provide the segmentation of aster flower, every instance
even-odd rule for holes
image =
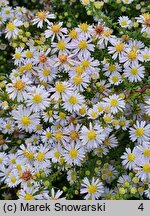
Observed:
[[[8,39],[10,39],[12,37],[16,37],[18,34],[19,30],[18,26],[19,27],[23,25],[23,22],[16,19],[12,22],[9,22],[6,27],[5,34],[6,32],[6,36],[4,36]]]
[[[133,128],[130,128],[129,134],[130,132],[130,138],[133,142],[137,140],[140,144],[145,141],[149,141],[150,139],[150,132],[149,134],[150,128],[150,124],[146,124],[146,122],[144,121],[138,122],[140,121],[136,121],[136,124],[133,125]]]
[[[80,193],[83,194],[87,193],[84,198],[84,199],[89,200],[87,199],[92,200],[94,200],[99,198],[103,194],[104,190],[103,184],[101,183],[99,179],[96,179],[93,177],[91,182],[89,181],[87,177],[85,177],[82,182],[81,186]]]

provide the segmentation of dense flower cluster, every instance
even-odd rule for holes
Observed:
[[[44,10],[33,12],[23,7],[10,7],[7,0],[0,0],[1,14],[1,36],[13,50],[11,73],[7,72],[0,83],[0,178],[1,190],[5,199],[15,198],[28,200],[37,199],[109,199],[150,198],[150,116],[149,77],[148,70],[150,58],[150,49],[147,43],[150,33],[150,17],[148,13],[139,15],[135,18],[141,27],[139,32],[141,36],[146,33],[142,40],[124,35],[120,36],[113,31],[113,27],[99,21],[95,24],[81,23],[71,29],[63,26],[63,22],[57,22],[56,15]],[[118,20],[118,26],[131,31],[134,22],[126,16],[120,16]],[[89,5],[90,1],[82,0],[83,5]],[[15,193],[14,197],[8,192],[10,188]],[[134,2],[123,0],[124,5]],[[95,5],[100,3],[95,1]]]

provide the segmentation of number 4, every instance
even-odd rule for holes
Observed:
[[[138,208],[139,210],[143,211],[144,209],[143,203],[141,203]]]

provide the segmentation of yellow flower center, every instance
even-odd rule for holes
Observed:
[[[24,68],[26,71],[30,71],[32,68],[32,64],[28,63],[29,64],[26,64]]]
[[[41,162],[42,161],[45,159],[45,154],[40,152],[39,152],[36,157],[37,161]]]
[[[87,132],[87,136],[89,140],[95,140],[97,135],[95,131],[94,130],[90,130]]]
[[[135,130],[135,134],[139,137],[143,136],[144,134],[144,128],[138,128]]]
[[[128,160],[130,161],[134,161],[135,159],[135,155],[133,153],[129,153],[128,156]]]
[[[65,85],[62,83],[56,83],[56,84],[55,88],[57,92],[61,93],[65,91]]]
[[[106,146],[110,146],[110,140],[108,138],[104,140],[104,143]]]
[[[150,57],[150,55],[148,54],[144,54],[143,57],[144,60],[148,60]]]
[[[47,131],[45,135],[47,139],[50,139],[52,137],[52,133],[48,131]]]
[[[119,77],[117,76],[112,76],[112,79],[113,83],[117,83],[119,81]]]
[[[51,28],[53,32],[57,34],[58,33],[60,32],[60,28],[59,24],[56,24],[51,27]]]
[[[111,116],[107,115],[103,118],[105,122],[110,123],[112,119]]]
[[[81,40],[78,45],[78,48],[81,49],[86,49],[87,47],[87,42],[85,40]]]
[[[29,117],[27,116],[22,116],[21,121],[22,125],[25,126],[29,126],[31,123],[31,121]]]
[[[96,185],[92,185],[92,184],[88,186],[88,192],[91,194],[93,194],[97,192],[97,186]]]
[[[33,53],[31,51],[27,51],[26,54],[27,59],[28,58],[32,58],[33,57]]]
[[[10,124],[6,124],[5,128],[7,129],[11,129],[11,125]]]
[[[65,113],[61,112],[59,114],[60,119],[65,119],[66,115]]]
[[[144,164],[143,167],[143,171],[147,173],[150,173],[150,164]]]
[[[75,84],[78,85],[82,83],[82,77],[77,75],[77,77],[76,75],[73,79]]]
[[[115,64],[111,64],[110,66],[109,64],[109,70],[110,72],[114,72],[116,69],[116,65]]]
[[[28,193],[24,196],[24,200],[34,200],[34,197],[29,193]]]
[[[118,43],[115,47],[117,52],[122,52],[124,49],[124,44],[122,43]]]
[[[55,152],[54,155],[55,158],[59,159],[60,157],[60,153],[59,152]]]
[[[15,164],[16,163],[16,159],[14,158],[13,157],[10,161],[11,164]]]
[[[16,178],[14,175],[13,177],[11,177],[10,181],[12,182],[10,183],[15,183],[17,179]]]
[[[23,170],[22,169],[22,168],[21,164],[17,164],[19,165],[16,165],[16,169],[19,171]]]
[[[69,137],[73,140],[75,140],[73,141],[77,140],[77,139],[79,136],[77,131],[72,130],[71,132],[70,130]]]
[[[88,24],[86,23],[82,23],[81,25],[80,23],[80,28],[83,32],[87,32],[88,30]]]
[[[111,35],[112,31],[113,30],[109,29],[105,31],[104,30],[103,34],[105,37],[109,37]]]
[[[124,122],[123,120],[119,122],[119,125],[122,127],[126,126],[125,125],[125,120]]]
[[[20,59],[21,55],[20,51],[19,53],[18,51],[17,54],[16,52],[14,56],[15,58],[16,59]]]
[[[96,111],[93,111],[91,114],[92,119],[93,118],[97,118],[98,114]]]
[[[63,136],[62,132],[61,131],[57,131],[55,134],[55,138],[58,140],[61,140]]]
[[[138,73],[138,69],[136,68],[132,68],[131,71],[132,76],[133,75],[137,75]]]
[[[68,56],[66,54],[63,54],[59,55],[59,60],[62,64],[63,63],[67,62]]]
[[[98,112],[102,112],[104,109],[102,105],[101,105],[99,106],[98,106],[97,110],[98,108]]]
[[[76,172],[71,172],[71,178],[72,180],[76,180],[77,174],[76,176]]]
[[[84,60],[81,62],[81,66],[85,69],[85,68],[89,68],[90,64],[90,62],[86,60]]]
[[[36,104],[40,103],[42,100],[42,96],[39,94],[37,94],[33,96],[32,101]]]
[[[143,153],[145,155],[143,156],[150,157],[150,149],[145,149]]]
[[[77,97],[73,96],[71,96],[68,101],[69,101],[70,104],[75,105],[78,101]]]
[[[75,149],[71,149],[69,153],[70,157],[74,159],[77,158],[78,154],[78,151]]]
[[[83,74],[84,70],[85,69],[79,66],[75,68],[76,73],[80,75]]]
[[[23,90],[25,86],[25,83],[21,80],[17,80],[14,85],[15,89],[17,89],[19,91]]]
[[[128,58],[132,61],[136,59],[137,55],[136,51],[135,50],[131,50],[128,55]]]
[[[82,107],[84,108],[80,108],[79,111],[80,114],[83,115],[86,113],[86,108]]]
[[[26,156],[28,160],[33,160],[34,156],[33,152],[26,152],[25,155]]]
[[[8,32],[9,31],[14,31],[15,27],[14,23],[9,22],[7,25]]]
[[[118,100],[114,98],[115,99],[111,99],[110,103],[111,107],[112,105],[113,107],[118,105],[119,104]]]
[[[52,117],[52,113],[53,115],[52,111],[47,111],[46,114],[47,117]]]
[[[72,39],[76,39],[78,35],[78,32],[74,29],[70,31],[69,35]]]
[[[50,73],[50,70],[44,69],[42,73],[44,75],[42,76],[48,77],[46,76],[50,75],[51,71]]]
[[[64,50],[66,47],[66,43],[63,41],[59,41],[57,44],[57,48],[60,50]]]
[[[122,20],[121,22],[121,26],[126,26],[127,25],[127,21],[126,20]]]
[[[46,17],[47,16],[45,12],[39,11],[41,12],[37,12],[36,14],[40,20],[44,20]]]

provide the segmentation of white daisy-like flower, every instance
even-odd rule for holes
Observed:
[[[38,149],[38,151],[35,155],[35,157],[34,166],[39,169],[45,169],[49,167],[50,167],[50,156],[51,158],[50,153],[50,148],[41,144]]]
[[[51,99],[55,99],[53,100],[58,101],[58,100],[61,96],[64,101],[67,97],[69,93],[70,94],[71,94],[73,89],[72,88],[69,83],[65,81],[63,82],[58,81],[55,83],[55,87],[50,89],[50,92],[54,92],[54,94],[52,94]]]
[[[52,24],[52,23],[48,26],[46,31],[45,32],[45,37],[47,38],[51,38],[51,41],[55,41],[54,40],[56,36],[59,41],[64,35],[65,34],[69,33],[68,32],[67,28],[63,28],[63,26],[62,28],[63,22],[59,22],[59,23]]]
[[[45,110],[46,108],[47,107],[48,107],[50,103],[50,99],[48,98],[49,94],[42,86],[37,86],[39,87],[35,87],[31,88],[29,92],[28,93],[28,98],[26,102],[27,106],[30,107],[31,110],[35,112],[37,112],[41,110]]]
[[[104,139],[105,139],[106,135],[104,131],[104,129],[102,129],[98,124],[94,124],[96,125],[94,126],[93,127],[91,122],[88,129],[86,126],[82,126],[81,131],[81,136],[80,134],[81,143],[82,141],[83,145],[87,145],[87,148],[92,149],[96,148],[101,144]]]
[[[21,65],[19,64],[23,63],[24,59],[23,58],[23,48],[21,47],[19,47],[15,49],[15,54],[13,56],[15,66],[16,65]]]
[[[26,108],[21,105],[19,106],[18,106],[17,110],[13,110],[12,113],[13,118],[14,118],[16,123],[17,123],[18,128],[26,131],[27,132],[32,132],[36,127],[36,125],[38,125],[40,121],[39,119],[39,115],[34,113],[32,115],[32,112],[30,108]]]
[[[6,36],[4,36],[8,39],[12,38],[10,37],[14,37],[18,36],[19,28],[17,28],[23,25],[23,22],[19,20],[15,19],[14,21],[10,22],[6,25],[6,31],[5,29]]]
[[[41,82],[45,82],[52,83],[52,82],[56,77],[57,71],[55,67],[48,67],[50,66],[40,67],[38,66],[37,70],[38,72],[38,76]]]
[[[121,1],[125,4],[130,4],[135,0],[123,0]]]
[[[91,36],[93,33],[93,27],[92,26],[87,24],[88,23],[80,23],[80,25],[78,25],[77,32],[78,32],[80,36],[82,36],[86,38],[91,38]]]
[[[150,124],[146,124],[146,122],[144,121],[138,122],[140,121],[136,121],[136,124],[133,125],[133,128],[130,128],[129,134],[130,132],[130,138],[133,142],[137,140],[139,143],[140,145],[142,142],[146,142],[150,140]]]
[[[122,76],[121,76],[119,72],[116,72],[112,73],[109,77],[109,82],[112,84],[117,86],[118,85],[123,82]]]
[[[145,70],[144,66],[141,65],[137,63],[132,63],[131,65],[127,67],[123,70],[124,72],[124,76],[128,78],[130,82],[136,82],[140,81],[139,82],[144,78],[144,74]]]
[[[83,146],[79,142],[76,144],[73,142],[71,142],[71,144],[65,146],[65,149],[63,155],[65,160],[67,164],[74,165],[82,166],[81,165],[81,163],[85,155],[85,151]]]
[[[105,62],[104,62],[102,71],[104,71],[104,75],[108,77],[113,73],[117,72],[121,72],[122,71],[122,67],[117,63],[112,64]]]
[[[72,40],[72,42],[70,44],[70,48],[73,49],[73,53],[77,54],[79,57],[79,58],[83,57],[85,58],[91,56],[91,52],[95,51],[94,50],[94,44],[91,44],[91,39],[89,40],[85,39],[85,38],[80,36],[78,39]]]
[[[139,157],[137,161],[136,159],[136,165],[134,169],[135,169],[137,173],[136,176],[140,179],[142,180],[140,181],[144,181],[148,180],[149,183],[150,179],[150,162],[149,158],[140,157],[140,159]]]
[[[7,177],[6,182],[5,180],[6,183],[10,188],[15,187],[20,184],[21,180],[20,181],[18,172],[13,170]]]
[[[80,95],[77,91],[75,92],[71,92],[73,93],[68,94],[64,101],[63,105],[64,109],[70,112],[78,112],[80,108],[84,102],[84,96]]]
[[[127,17],[129,16],[122,16],[121,18],[120,16],[118,22],[122,28],[131,28],[132,24],[132,21]]]
[[[113,114],[115,114],[119,111],[120,111],[122,112],[125,107],[125,101],[117,95],[115,94],[113,94],[113,95],[103,99],[104,103],[106,106],[110,106],[110,109]]]
[[[62,157],[63,152],[62,145],[58,143],[59,144],[56,144],[54,148],[50,151],[50,157],[53,163],[55,163],[60,162],[60,161]]]
[[[47,195],[49,194],[44,192],[43,194],[43,198],[46,200],[63,200],[67,198],[64,197],[60,198],[62,197],[60,197],[63,193],[64,192],[59,190],[55,191],[54,188],[52,188],[50,192],[50,195]]]
[[[25,187],[25,188],[18,191],[18,196],[19,200],[33,200],[38,199],[38,197],[37,193],[39,190],[39,188],[37,187]]]
[[[120,39],[116,38],[114,40],[114,38],[110,40],[110,43],[114,46],[108,46],[108,53],[113,54],[112,57],[114,60],[118,58],[117,57],[121,58],[120,57],[124,51],[125,51],[126,47],[125,43]],[[115,67],[114,69],[115,66],[111,66],[112,71],[114,71]]]
[[[38,28],[42,28],[44,23],[45,22],[49,24],[50,24],[49,19],[55,19],[56,18],[54,14],[51,14],[47,11],[38,11],[36,14],[35,18],[32,20],[34,26],[36,23]]]
[[[122,163],[125,168],[130,170],[133,169],[134,169],[135,165],[136,156],[135,151],[134,149],[132,152],[130,148],[126,148],[125,150],[127,151],[119,158],[123,159]]]
[[[150,48],[146,47],[144,49],[140,50],[139,56],[139,60],[142,62],[149,62],[150,60]]]
[[[46,131],[45,129],[41,135],[41,139],[43,143],[47,143],[52,144],[53,143],[53,139],[52,132],[50,128],[46,128]]]
[[[147,34],[148,39],[150,36],[150,14],[149,13],[145,13],[141,15],[139,16],[141,17],[136,17],[137,21],[137,22],[142,23],[142,28],[141,32],[146,32]]]
[[[126,48],[125,52],[121,55],[119,61],[120,59],[120,63],[124,63],[124,67],[126,68],[127,67],[131,64],[133,64],[131,63],[137,64],[139,59],[139,50],[138,50],[134,48]]]
[[[8,83],[6,87],[7,94],[8,92],[9,94],[9,98],[13,100],[16,98],[18,102],[26,100],[28,97],[28,92],[31,86],[31,82],[27,76],[23,75],[22,77],[15,77],[10,81],[13,83]]]
[[[104,188],[102,182],[98,179],[96,179],[93,177],[91,182],[89,181],[87,177],[85,177],[82,182],[80,190],[80,194],[84,194],[87,193],[84,198],[84,199],[89,200],[94,200],[99,198],[104,192]]]
[[[52,54],[56,53],[57,52],[60,54],[64,53],[69,54],[70,53],[69,48],[70,50],[70,43],[69,45],[70,38],[68,38],[62,37],[61,39],[56,42],[52,42],[51,46],[52,48]]]
[[[74,58],[74,54],[70,54],[70,55],[66,53],[62,53],[58,55],[59,56],[54,57],[53,62],[54,60],[53,67],[59,68],[59,70],[65,70],[67,73],[77,62],[78,61],[74,60],[73,56]]]

